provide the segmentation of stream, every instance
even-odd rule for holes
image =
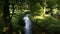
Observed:
[[[26,14],[23,19],[25,22],[25,28],[24,26],[25,30],[25,34],[32,34],[31,27],[31,22],[29,18],[29,14]]]

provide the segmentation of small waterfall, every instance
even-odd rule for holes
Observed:
[[[26,15],[25,15],[23,19],[25,22],[25,28],[24,26],[25,30],[25,34],[32,34],[31,29],[31,22],[29,18],[29,14],[28,14]]]

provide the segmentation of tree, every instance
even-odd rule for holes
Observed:
[[[11,31],[12,33],[11,28],[11,22],[9,9],[9,0],[4,0],[4,4],[6,4],[4,6],[3,17],[4,26],[3,31],[4,33],[2,34],[12,34]]]

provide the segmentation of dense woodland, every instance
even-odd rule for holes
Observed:
[[[23,19],[23,18],[26,14],[30,14],[29,17],[32,23],[32,27],[31,25],[32,29],[32,34],[60,34],[60,0],[0,0],[0,34],[24,34],[24,29],[25,23]]]

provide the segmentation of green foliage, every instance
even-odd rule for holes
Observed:
[[[45,2],[45,0],[23,0],[21,1],[21,0],[9,0],[9,2],[10,4],[9,5],[10,12],[14,12],[14,13],[11,13],[11,15],[13,14],[12,19],[11,19],[12,25],[13,25],[13,28],[17,29],[17,30],[21,30],[22,29],[23,30],[24,28],[23,28],[25,25],[23,18],[25,15],[30,13],[31,16],[33,16],[33,18],[31,17],[32,24],[33,23],[37,25],[42,29],[42,31],[45,31],[45,30],[51,34],[56,34],[57,31],[58,33],[60,32],[60,23],[59,22],[60,22],[60,20],[52,17],[52,16],[46,17],[44,15],[45,19],[36,19],[36,18],[34,18],[34,16],[41,16],[44,13],[44,7],[48,7],[48,8],[46,8],[46,11],[49,12],[51,14],[52,12],[55,13],[51,10],[51,7],[52,9],[57,8],[57,9],[60,8],[60,0],[46,0],[46,2]],[[0,21],[1,23],[0,23],[0,32],[3,32],[1,31],[3,29],[3,26],[4,25],[2,19],[5,3],[4,2],[5,2],[5,0],[2,0],[0,1]],[[30,12],[29,11],[28,12],[24,11],[25,9],[29,9],[30,10]],[[46,3],[46,6],[43,4]],[[6,11],[7,15],[9,14]],[[60,15],[60,12],[57,13]],[[57,17],[58,18],[59,16]],[[56,6],[56,5],[58,5]],[[55,7],[53,8],[53,7]],[[49,10],[48,9],[49,8]],[[60,11],[60,9],[59,10]],[[25,3],[26,3],[26,4]],[[28,7],[27,7],[28,6]],[[48,10],[48,11],[47,10]],[[51,10],[51,11],[50,11]],[[49,11],[50,11],[50,12]],[[39,18],[39,17],[38,17]],[[2,24],[3,24],[3,25]]]
[[[49,17],[45,17],[45,19],[35,19],[31,20],[34,21],[32,22],[39,26],[42,30],[43,31],[47,31],[47,33],[54,34],[58,32],[59,34],[60,30],[60,20],[52,17],[50,15]],[[32,18],[31,17],[31,19],[32,19]]]
[[[52,7],[57,4],[56,3],[54,0],[48,0],[47,3],[48,7]]]

